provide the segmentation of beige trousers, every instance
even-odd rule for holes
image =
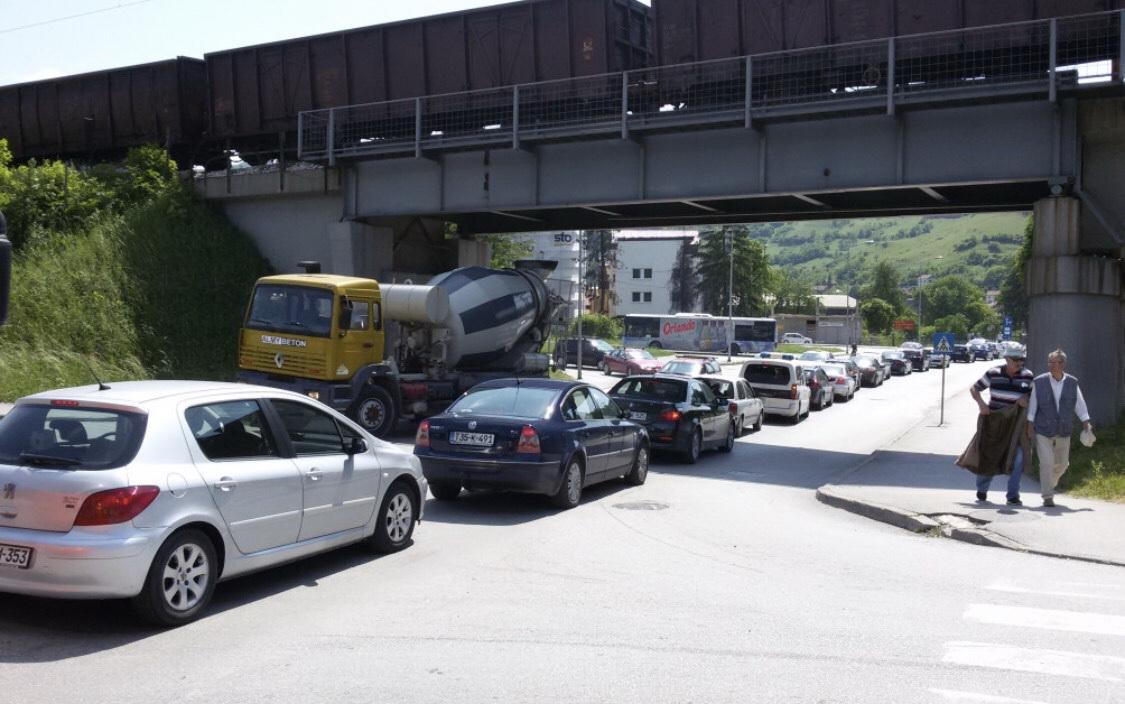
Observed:
[[[1069,464],[1070,437],[1053,437],[1036,434],[1036,448],[1039,461],[1040,473],[1041,494],[1043,499],[1052,498],[1059,479],[1067,471]]]

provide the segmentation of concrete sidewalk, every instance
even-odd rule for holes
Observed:
[[[954,539],[1037,554],[1125,566],[1125,504],[1078,498],[1056,493],[1054,508],[1043,508],[1037,481],[1024,476],[1021,486],[1022,508],[1005,505],[1006,476],[994,478],[987,503],[976,502],[974,476],[953,463],[975,432],[976,407],[965,390],[946,400],[946,423],[939,427],[937,412],[886,447],[873,454],[869,460],[835,484],[819,487],[816,497],[824,503],[916,532],[935,531]]]

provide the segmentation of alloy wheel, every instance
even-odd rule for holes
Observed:
[[[172,551],[165,563],[162,584],[164,597],[167,605],[174,611],[187,611],[196,606],[205,595],[210,579],[210,565],[206,554],[202,547],[193,543],[185,543]]]
[[[409,498],[403,491],[393,496],[389,504],[384,518],[387,535],[393,543],[397,543],[403,540],[408,535],[413,519],[413,507]]]

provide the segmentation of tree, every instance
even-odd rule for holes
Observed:
[[[969,322],[966,316],[960,313],[951,315],[940,318],[934,320],[934,330],[940,332],[951,332],[959,339],[964,339],[968,337],[970,330]]]
[[[958,315],[964,320],[969,333],[976,333],[993,338],[999,330],[1001,321],[999,315],[985,303],[984,294],[981,288],[962,276],[952,275],[944,277],[925,286],[922,292],[924,309],[927,318],[936,321]],[[939,331],[953,331],[941,329],[939,325]]]
[[[580,233],[579,237],[584,237],[585,256],[584,261],[586,294],[590,302],[591,313],[610,315],[613,306],[618,300],[614,292],[615,282],[612,275],[618,269],[618,245],[610,230],[594,230]]]
[[[733,238],[733,293],[735,301],[733,313],[738,316],[767,315],[769,308],[764,296],[770,290],[771,276],[768,258],[763,244],[751,238],[747,227],[742,225],[728,226],[702,233],[696,275],[704,311],[716,315],[725,315],[728,311],[730,267],[730,258],[725,245],[725,235],[729,232]]]
[[[480,236],[479,239],[489,243],[491,250],[490,267],[500,269],[513,267],[516,261],[531,257],[534,251],[533,243],[511,235],[502,235],[494,234]]]
[[[797,277],[778,267],[771,267],[771,283],[770,288],[775,300],[772,312],[804,314],[815,314],[815,309],[812,286],[805,280]]]
[[[1012,318],[1014,327],[1026,330],[1028,311],[1028,299],[1026,285],[1026,270],[1027,262],[1031,258],[1034,232],[1034,217],[1028,219],[1024,234],[1023,242],[1019,251],[1011,260],[1007,274],[1001,286],[999,298],[999,303],[1002,310]]]
[[[872,272],[871,279],[872,283],[862,289],[861,294],[861,300],[880,299],[891,306],[897,314],[905,308],[904,297],[899,287],[901,279],[899,272],[888,262],[881,260],[875,266]]]
[[[869,332],[881,334],[889,333],[892,329],[897,312],[891,304],[879,298],[869,298],[860,305],[860,312]]]
[[[670,278],[670,290],[671,306],[670,313],[693,311],[698,295],[698,283],[695,276],[694,260],[696,252],[696,245],[685,239],[681,244],[677,255],[677,259]]]

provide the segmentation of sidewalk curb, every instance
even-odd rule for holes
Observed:
[[[1123,561],[1076,554],[1069,554],[1031,548],[983,528],[968,528],[964,526],[964,520],[954,516],[948,517],[957,521],[939,521],[927,515],[866,501],[849,496],[841,492],[840,487],[830,484],[819,487],[816,492],[817,499],[821,502],[840,509],[917,533],[930,532],[960,541],[982,546],[1002,548],[1033,555],[1073,560],[1118,567],[1125,567]]]

